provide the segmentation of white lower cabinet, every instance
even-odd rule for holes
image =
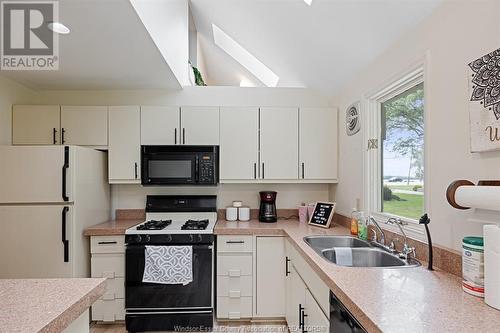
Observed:
[[[106,291],[102,297],[92,305],[92,320],[96,321],[111,322],[125,319],[125,257],[124,236],[91,236],[91,276],[95,278],[100,277],[107,278],[106,283]]]
[[[272,237],[256,236],[256,275],[256,316],[261,317],[285,317],[285,267],[284,263],[285,253],[285,237]]]
[[[302,318],[303,332],[309,332],[328,333],[330,324],[329,319],[322,311],[322,310],[312,295],[309,289],[306,289],[305,294],[305,301]]]
[[[217,241],[217,295],[216,316],[220,319],[231,319],[252,318],[253,290],[253,236],[218,236]]]

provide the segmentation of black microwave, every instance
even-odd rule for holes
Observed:
[[[195,146],[180,145],[176,146],[141,146],[141,181],[143,185],[203,185],[208,186],[217,184],[219,180],[219,146]]]

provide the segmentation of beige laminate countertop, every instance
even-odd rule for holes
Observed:
[[[105,278],[76,278],[69,279],[0,279],[0,332],[4,333],[21,332],[31,333],[36,332],[61,332],[70,324],[88,309],[105,291]]]
[[[280,221],[276,223],[262,223],[254,220],[247,222],[233,222],[219,221],[215,228],[215,235],[283,235],[288,237],[293,245],[303,256],[320,277],[360,322],[368,332],[500,332],[500,312],[486,305],[481,299],[462,292],[461,279],[453,275],[440,271],[429,271],[425,267],[409,268],[358,268],[338,266],[325,260],[303,241],[303,237],[310,235],[348,235],[350,230],[341,226],[325,229],[309,226],[296,220]]]
[[[144,222],[144,219],[126,219],[122,220],[113,220],[92,226],[88,228],[84,231],[84,236],[107,236],[120,235],[124,235],[126,230],[127,229],[140,223]]]

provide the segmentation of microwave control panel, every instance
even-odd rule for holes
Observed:
[[[203,154],[199,156],[199,183],[203,183],[212,184],[215,182],[215,163],[213,160],[213,155],[211,154]]]

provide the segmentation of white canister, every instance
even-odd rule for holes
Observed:
[[[250,208],[248,207],[243,206],[238,208],[238,219],[241,221],[249,221],[250,219]]]
[[[229,221],[236,221],[238,218],[238,208],[234,207],[226,207],[226,220]]]

